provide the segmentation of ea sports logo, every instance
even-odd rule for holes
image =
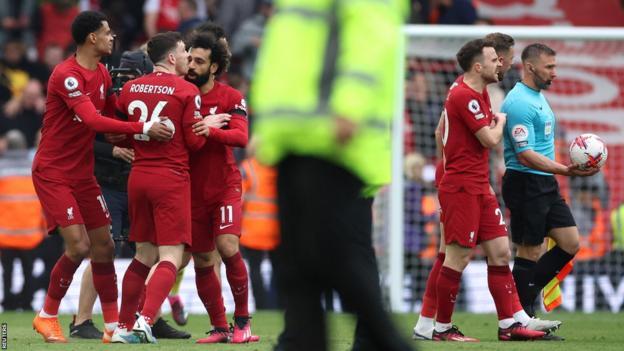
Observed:
[[[528,138],[528,129],[526,126],[522,125],[515,125],[512,129],[512,136],[515,141],[526,141]]]

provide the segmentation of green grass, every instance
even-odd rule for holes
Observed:
[[[503,343],[496,341],[496,319],[494,315],[476,315],[464,313],[456,313],[454,321],[468,335],[480,338],[481,342],[476,344],[420,342],[414,344],[421,350],[498,350],[511,351],[522,350],[573,351],[577,350],[590,351],[624,350],[624,315],[607,313],[582,314],[578,313],[556,313],[548,315],[547,319],[559,319],[565,322],[557,334],[566,338],[565,342],[517,342]],[[160,340],[158,345],[132,345],[131,349],[147,349],[170,350],[202,349],[219,351],[226,350],[248,350],[267,351],[271,350],[282,327],[282,318],[279,312],[264,312],[255,314],[252,323],[254,333],[261,336],[261,342],[244,345],[195,345],[194,339],[202,337],[207,330],[207,315],[192,315],[185,329],[193,334],[191,340]],[[28,350],[108,350],[112,348],[127,349],[130,346],[106,346],[97,341],[70,339],[70,344],[45,344],[40,336],[31,329],[32,313],[2,313],[0,317],[0,322],[6,322],[8,327],[7,349],[23,351]],[[333,314],[330,318],[330,339],[332,350],[339,351],[350,350],[352,345],[353,322],[349,315]],[[410,337],[417,316],[411,314],[395,315],[396,322],[406,337]],[[71,317],[64,314],[61,319],[65,334]],[[101,326],[101,318],[96,315],[96,325]]]

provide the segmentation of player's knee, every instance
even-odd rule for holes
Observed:
[[[107,241],[101,242],[96,245],[94,244],[91,249],[92,254],[92,258],[99,260],[105,260],[112,259],[114,255],[114,251],[115,245],[112,239]]]
[[[492,256],[494,257],[488,257],[488,264],[497,266],[508,265],[510,261],[511,257],[511,251],[508,249],[501,249]]]
[[[232,238],[228,238],[224,240],[219,240],[217,243],[219,254],[223,257],[230,257],[236,254],[239,250],[238,240],[233,240]]]
[[[207,252],[197,253],[193,254],[194,265],[197,267],[207,267],[216,265],[218,263],[218,259],[219,257],[215,250],[211,252]]]
[[[89,256],[90,252],[90,243],[88,239],[87,240],[83,240],[76,242],[71,246],[67,246],[66,250],[67,254],[72,260],[76,261],[80,261]]]

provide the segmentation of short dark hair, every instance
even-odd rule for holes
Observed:
[[[91,33],[95,32],[101,28],[103,24],[101,23],[104,21],[108,21],[106,17],[103,13],[95,11],[84,11],[77,15],[72,23],[71,28],[72,37],[76,45],[82,45],[86,40],[87,36]]]
[[[178,32],[174,32],[171,31],[163,33],[159,33],[155,35],[148,41],[147,46],[147,52],[149,57],[151,61],[155,64],[161,61],[166,58],[167,54],[176,49],[178,42],[182,41],[182,35]]]
[[[488,47],[494,47],[494,44],[492,42],[482,39],[475,39],[470,41],[463,45],[461,49],[456,53],[456,58],[460,66],[464,72],[468,72],[476,60],[481,58],[483,54],[483,48]]]
[[[196,27],[195,30],[196,33],[211,33],[215,36],[217,40],[226,37],[224,29],[218,24],[214,22],[207,21]]]
[[[191,48],[200,48],[210,50],[210,59],[211,63],[218,63],[218,68],[214,75],[218,77],[222,73],[228,69],[230,59],[227,51],[225,47],[213,34],[207,33],[198,33],[192,37],[190,44]]]
[[[522,52],[521,57],[522,62],[525,62],[527,60],[531,60],[537,58],[542,54],[549,56],[556,56],[556,51],[546,45],[541,43],[534,43],[525,47]]]
[[[486,35],[484,39],[493,43],[495,51],[498,53],[502,52],[506,52],[510,50],[515,44],[514,39],[509,35],[503,33],[497,32]]]

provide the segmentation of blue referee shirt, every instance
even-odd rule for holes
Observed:
[[[517,154],[527,150],[532,150],[554,161],[555,153],[554,139],[555,131],[555,116],[543,94],[530,88],[522,82],[518,82],[505,98],[500,111],[507,114],[507,120],[504,130],[504,156],[506,168],[514,170],[541,175],[552,175],[552,174],[526,167],[518,161]]]

